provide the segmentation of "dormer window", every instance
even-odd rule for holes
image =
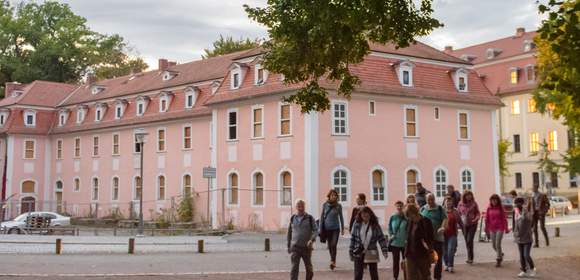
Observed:
[[[122,99],[115,101],[115,119],[117,120],[121,119],[124,113],[127,103],[127,101],[123,99]]]
[[[91,87],[91,92],[94,96],[95,95],[105,90],[105,87],[104,86],[94,85],[92,86]]]
[[[414,66],[411,62],[407,61],[405,61],[399,64],[398,65],[398,70],[397,72],[399,80],[401,85],[405,87],[412,87],[413,85],[413,66]]]
[[[196,87],[190,87],[186,89],[185,94],[186,95],[185,102],[185,108],[190,109],[194,107],[197,97],[199,89]]]
[[[233,88],[235,89],[239,88],[240,84],[240,74],[238,73],[234,73],[233,76],[232,80]]]
[[[490,48],[486,50],[486,55],[487,59],[492,59],[498,56],[501,52],[501,50],[499,49],[494,48]]]
[[[265,70],[261,64],[256,64],[255,67],[255,75],[254,80],[255,85],[261,85],[265,83],[267,79],[268,74],[267,70]]]
[[[95,114],[95,121],[98,122],[102,120],[104,116],[106,108],[106,104],[98,104],[96,105]]]
[[[149,97],[143,96],[139,97],[138,97],[136,101],[136,115],[139,116],[143,116],[146,110],[146,108],[149,102]]]
[[[24,114],[24,120],[25,126],[30,127],[32,127],[36,125],[36,112],[32,111],[25,111]]]
[[[86,106],[81,106],[77,109],[76,122],[78,124],[79,124],[83,122],[85,118],[86,112],[87,111]]]
[[[24,92],[20,90],[13,90],[11,93],[11,97],[14,98],[18,97],[19,96]]]
[[[1,110],[0,113],[0,126],[4,126],[7,120],[9,115],[9,111],[7,110]]]
[[[453,77],[454,75],[454,81],[456,88],[459,92],[467,92],[468,90],[468,71],[462,68],[455,71]]]
[[[160,94],[159,101],[159,112],[167,112],[169,108],[173,95],[171,92],[163,92]]]
[[[64,110],[59,113],[59,126],[63,126],[65,125],[68,118],[69,113],[68,110]]]
[[[173,71],[163,71],[162,73],[162,77],[163,81],[167,81],[172,79],[177,76],[178,73]]]
[[[211,83],[211,93],[212,95],[216,93],[219,88],[221,84],[221,82],[216,80]]]
[[[529,40],[525,40],[524,43],[524,52],[528,52],[535,48],[535,43],[533,41]]]
[[[518,68],[511,68],[510,71],[510,83],[513,84],[517,84],[519,80],[518,74],[519,74]]]
[[[230,68],[230,88],[232,89],[236,89],[240,88],[241,84],[244,79],[244,75],[248,67],[244,64],[234,62]]]

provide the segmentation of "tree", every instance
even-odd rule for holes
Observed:
[[[507,166],[507,156],[511,155],[511,154],[508,150],[512,143],[509,140],[505,139],[501,139],[498,143],[499,165],[499,169],[501,177],[510,175],[509,170]]]
[[[557,174],[562,166],[551,159],[551,151],[548,145],[545,140],[539,144],[541,148],[539,152],[532,153],[533,156],[540,155],[537,162],[538,166],[538,170],[542,171],[543,176],[550,175],[553,173]],[[551,194],[551,190],[550,191]]]
[[[538,50],[537,65],[538,63],[539,85],[533,96],[541,113],[549,112],[554,119],[563,118],[565,124],[573,131],[580,131],[580,54],[580,25],[579,21],[580,15],[580,0],[570,0],[560,1],[550,0],[547,5],[539,5],[539,12],[547,15],[539,30],[539,35],[535,40]],[[576,145],[567,150],[565,157],[567,164],[564,168],[573,173],[580,173],[580,147]]]
[[[235,40],[230,36],[225,38],[220,34],[219,39],[213,42],[213,49],[204,49],[205,54],[202,55],[202,59],[206,59],[212,57],[232,53],[238,51],[246,50],[254,48],[260,45],[259,39],[251,40],[248,38],[244,39],[242,38]]]
[[[295,1],[269,0],[266,8],[254,8],[243,5],[250,18],[267,27],[270,39],[263,44],[265,48],[264,65],[268,70],[283,74],[287,84],[303,84],[304,86],[286,100],[299,104],[303,112],[329,110],[328,91],[318,84],[322,78],[338,84],[335,89],[339,95],[349,98],[354,87],[361,82],[358,77],[350,73],[349,65],[360,63],[370,51],[369,41],[380,43],[393,43],[398,47],[405,47],[414,42],[414,37],[426,35],[442,24],[432,17],[432,0],[421,0],[419,8],[414,1],[388,0],[370,0],[362,1],[339,0]]]
[[[73,13],[68,5],[52,1],[48,1],[40,3],[32,2],[22,2],[16,6],[12,6],[8,0],[0,0],[0,84],[10,81],[15,81],[27,83],[38,79],[61,82],[78,82],[87,71],[93,71],[102,78],[107,78],[127,74],[132,70],[140,71],[148,67],[141,58],[133,58],[129,55],[130,49],[122,37],[118,35],[106,35],[90,30],[86,23],[86,19]],[[114,72],[109,69],[119,67]]]
[[[194,204],[192,195],[189,192],[182,197],[178,207],[177,212],[179,219],[182,222],[192,222],[193,220],[195,208],[194,209]]]

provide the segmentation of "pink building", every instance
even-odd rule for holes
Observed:
[[[417,182],[421,182],[442,199],[447,184],[455,184],[460,190],[472,189],[482,204],[491,194],[500,191],[496,141],[496,110],[502,103],[484,85],[470,63],[418,43],[410,47],[402,49],[373,44],[371,54],[360,64],[351,68],[363,81],[349,100],[336,95],[331,84],[322,82],[331,94],[331,110],[323,113],[301,114],[299,107],[282,102],[282,97],[291,94],[298,87],[284,85],[282,75],[269,72],[260,65],[261,50],[257,49],[179,65],[169,65],[161,59],[159,70],[73,87],[62,85],[64,93],[48,110],[45,124],[18,131],[12,125],[18,118],[22,123],[27,116],[14,110],[25,105],[0,105],[8,113],[2,141],[8,141],[8,152],[7,195],[16,194],[11,200],[18,200],[10,213],[23,211],[23,198],[59,202],[48,204],[55,208],[66,203],[67,212],[77,215],[97,214],[104,217],[115,207],[126,214],[142,185],[147,217],[173,204],[184,191],[191,191],[195,198],[197,219],[207,220],[206,201],[210,200],[210,217],[214,226],[230,223],[241,228],[258,228],[273,230],[287,226],[294,198],[305,198],[309,212],[317,216],[328,189],[337,189],[348,217],[357,192],[364,192],[383,223],[394,209],[392,205],[414,191]],[[149,134],[144,152],[145,161],[143,182],[139,178],[139,153],[133,135],[137,128],[145,128]],[[34,159],[24,160],[21,153],[26,153],[26,138],[45,145],[43,150],[35,150]],[[203,166],[217,167],[217,176],[207,192],[207,181],[201,177]],[[34,193],[24,188],[23,181],[36,181]],[[27,108],[38,115],[41,109]],[[30,172],[28,165],[33,164],[36,171]],[[25,90],[22,95],[32,95]]]

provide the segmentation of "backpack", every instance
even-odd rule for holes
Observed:
[[[311,229],[315,229],[315,225],[313,217],[309,214],[306,214],[305,219],[306,217],[309,221],[309,223],[311,227]],[[296,216],[296,214],[293,214],[290,219],[290,227],[293,224],[294,220],[294,219]]]

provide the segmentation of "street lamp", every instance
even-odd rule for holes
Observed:
[[[138,232],[137,236],[142,237],[144,236],[144,232],[143,209],[143,190],[144,190],[143,159],[145,138],[148,133],[142,128],[135,130],[135,140],[137,145],[138,143],[140,150],[139,148],[140,156],[140,169],[141,189],[139,195],[139,217]]]

